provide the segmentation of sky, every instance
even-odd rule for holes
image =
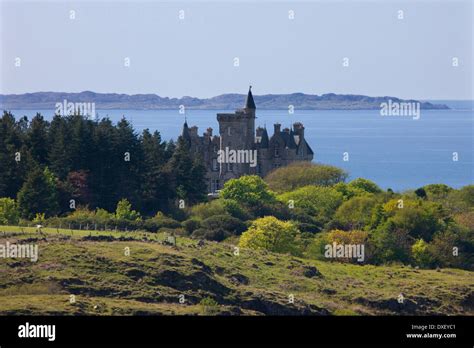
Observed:
[[[320,1],[176,1],[170,2],[138,1],[45,1],[0,0],[0,94],[14,94],[43,91],[76,92],[87,90],[104,93],[124,93],[129,94],[150,93],[171,97],[190,96],[204,98],[226,93],[245,93],[251,83],[254,94],[274,94],[299,92],[311,94],[337,93],[422,99],[473,99],[473,6],[471,0],[419,1],[364,1],[352,0]],[[294,11],[294,18],[290,19],[290,11]]]

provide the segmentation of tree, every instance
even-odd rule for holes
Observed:
[[[423,199],[427,198],[427,195],[425,189],[422,187],[414,191],[415,195],[418,196],[418,197]]]
[[[166,162],[165,157],[165,143],[161,142],[161,138],[160,133],[156,131],[152,134],[145,128],[140,139],[144,157],[141,169],[141,173],[142,211],[147,214],[151,214],[157,210],[165,210],[172,193],[168,184],[168,178],[164,170],[164,166]]]
[[[251,225],[248,230],[243,233],[240,238],[239,246],[243,248],[250,248],[260,250],[266,250],[281,253],[290,253],[294,255],[299,255],[300,251],[298,245],[298,238],[300,233],[296,226],[291,222],[282,221],[272,216],[268,216],[262,218],[256,219]]]
[[[177,197],[186,201],[190,204],[198,202],[203,200],[206,194],[205,170],[202,165],[202,161],[198,158],[193,159],[189,150],[189,145],[184,138],[180,135],[175,152],[169,162],[170,175],[173,179],[175,189]]]
[[[56,215],[59,210],[57,199],[57,191],[55,183],[56,179],[47,167],[43,171],[40,167],[36,167],[27,177],[25,182],[18,194],[18,202],[20,213],[22,217],[30,219],[34,218],[37,213],[44,213],[47,217]]]
[[[44,120],[43,116],[39,113],[32,119],[27,135],[27,142],[33,159],[37,162],[43,164],[47,164],[48,146],[48,133],[49,123]]]
[[[86,205],[90,203],[92,196],[89,187],[88,179],[90,174],[88,171],[82,170],[77,171],[73,171],[68,174],[67,179],[67,186],[71,188],[72,193],[71,197],[76,200],[76,204]]]
[[[55,115],[50,125],[49,138],[49,146],[48,159],[49,165],[54,174],[61,180],[64,180],[71,169],[73,164],[73,160],[71,155],[70,142],[70,137],[71,139],[69,128],[66,119],[58,115]]]
[[[296,162],[284,167],[279,168],[266,175],[265,180],[271,189],[280,193],[294,190],[298,188],[310,185],[323,186],[331,186],[339,182],[344,182],[347,177],[347,173],[341,169],[333,166],[319,164],[315,164],[308,162]]]
[[[132,210],[132,207],[130,202],[126,199],[121,199],[117,204],[115,216],[117,220],[125,220],[136,221],[141,219],[140,214],[134,210]]]
[[[445,198],[449,193],[449,192],[453,190],[452,188],[444,184],[431,184],[423,187],[423,188],[427,195],[428,199],[433,200],[441,200]]]
[[[474,208],[474,185],[467,185],[458,190],[459,194],[459,199],[467,204],[470,208]]]
[[[141,199],[141,194],[140,189],[141,183],[140,178],[141,174],[141,170],[140,166],[143,161],[143,154],[140,142],[131,124],[123,117],[117,124],[115,133],[113,146],[115,153],[114,155],[116,159],[114,163],[116,167],[112,168],[116,171],[117,181],[116,193],[117,197],[126,197],[135,206],[140,207]]]
[[[124,160],[123,153],[119,155],[116,146],[116,128],[108,118],[104,118],[99,122],[95,124],[93,139],[95,145],[93,155],[90,159],[90,163],[91,173],[88,179],[93,199],[92,207],[100,207],[112,212],[115,208],[115,204],[120,198],[117,188],[120,184],[120,174],[118,170],[119,162]]]
[[[3,225],[11,225],[18,224],[19,220],[19,212],[17,203],[13,199],[9,198],[0,198],[0,224]]]
[[[23,118],[17,122],[11,113],[5,111],[0,119],[0,197],[6,197],[15,198],[22,185],[32,161],[29,159],[30,155],[24,139],[24,129],[28,123],[27,119]]]
[[[248,176],[243,176],[237,179],[232,179],[226,182],[221,192],[221,198],[234,200],[248,207],[260,207],[266,204],[274,203],[276,199],[274,193],[269,190],[267,185],[259,176],[253,175],[246,175]]]

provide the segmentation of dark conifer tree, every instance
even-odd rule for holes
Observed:
[[[53,173],[61,180],[65,180],[68,173],[72,170],[73,160],[71,154],[71,139],[70,132],[68,128],[69,125],[64,117],[57,115],[55,115],[50,125],[49,138],[49,151],[48,156],[49,166]]]
[[[49,123],[44,120],[43,116],[38,112],[33,118],[30,124],[27,134],[27,143],[31,153],[33,160],[39,163],[46,165],[48,164],[48,133]]]
[[[58,214],[59,209],[55,177],[47,169],[43,169],[39,166],[36,166],[28,175],[25,182],[22,187],[17,196],[18,204],[21,216],[29,219],[33,219],[37,213],[44,213],[46,217]]]
[[[25,117],[16,122],[14,116],[9,112],[5,112],[0,119],[0,197],[7,197],[14,198],[21,187],[27,171],[30,157],[24,139],[24,132],[28,123]]]
[[[150,215],[155,213],[159,210],[161,211],[166,210],[170,196],[172,195],[168,181],[167,173],[163,170],[166,162],[165,155],[165,148],[166,144],[161,141],[160,133],[155,131],[152,135],[147,128],[142,134],[141,141],[144,157],[143,164],[141,167],[141,178],[142,208],[144,213]]]
[[[170,176],[172,176],[177,198],[182,199],[191,204],[202,200],[205,195],[205,170],[199,162],[203,162],[197,158],[193,159],[191,155],[188,142],[181,136],[178,139],[177,147],[169,163]]]

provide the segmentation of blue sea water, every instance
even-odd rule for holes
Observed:
[[[474,125],[472,101],[435,101],[449,105],[451,110],[421,110],[421,117],[417,121],[410,117],[390,116],[382,117],[378,110],[345,111],[341,110],[295,110],[294,114],[288,114],[287,110],[257,110],[256,125],[266,126],[271,137],[273,133],[273,123],[280,122],[283,128],[288,127],[295,122],[302,122],[305,127],[305,137],[315,153],[314,162],[334,165],[349,171],[350,179],[361,177],[371,179],[384,188],[391,188],[398,191],[415,188],[432,183],[444,183],[456,188],[474,183],[474,157],[473,145]],[[99,117],[108,117],[115,122],[124,117],[131,121],[137,133],[146,128],[159,131],[164,140],[175,139],[180,134],[185,117],[176,110],[97,110]],[[200,134],[211,126],[214,130],[214,134],[218,133],[216,112],[229,112],[229,110],[187,110],[188,125],[198,125]],[[54,114],[54,110],[12,110],[16,118],[25,115],[31,118],[38,111],[49,121]],[[343,161],[343,155],[346,151],[349,155],[349,161]],[[453,161],[453,155],[456,151],[459,160]]]

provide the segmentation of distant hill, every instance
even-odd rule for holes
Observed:
[[[187,96],[180,98],[161,97],[155,94],[137,94],[133,95],[110,93],[97,93],[88,91],[77,93],[49,92],[42,92],[19,94],[0,95],[0,106],[2,110],[21,109],[54,109],[56,103],[65,101],[72,102],[95,102],[95,109],[135,109],[144,110],[175,109],[182,105],[190,109],[231,110],[242,107],[245,99],[245,94],[224,94],[210,98],[202,99]],[[320,95],[314,95],[299,93],[291,94],[271,94],[254,96],[256,104],[258,109],[287,109],[289,105],[293,105],[296,109],[319,110],[352,110],[379,109],[382,102],[386,102],[390,99],[394,102],[419,102],[415,100],[404,100],[394,97],[385,96],[381,97],[372,97],[361,95],[340,95],[331,93]],[[421,109],[450,109],[445,104],[434,104],[427,102],[421,102]]]

